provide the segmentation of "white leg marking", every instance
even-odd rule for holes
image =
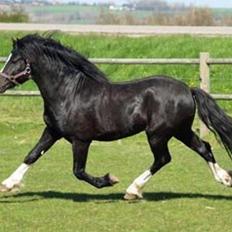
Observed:
[[[143,198],[142,193],[142,189],[146,183],[147,183],[152,176],[152,172],[151,174],[150,170],[148,170],[146,171],[134,180],[132,184],[128,187],[126,191],[126,195],[123,197],[126,199],[132,199],[139,198]]]
[[[30,166],[31,165],[28,165],[24,163],[20,165],[16,170],[16,171],[11,174],[7,179],[2,182],[2,185],[5,187],[10,190],[16,186],[20,185],[21,181],[22,181],[23,177],[28,170]]]
[[[209,166],[216,180],[217,181],[225,185],[225,186],[232,187],[232,178],[230,174],[225,170],[223,169],[216,163],[215,164],[211,162],[209,162]]]
[[[12,56],[12,52],[8,57],[5,64],[1,70],[0,72],[3,72],[4,69]]]
[[[216,180],[217,181],[221,183],[221,180],[219,178],[215,169],[215,164],[211,162],[208,162],[208,164],[214,176],[214,177]]]

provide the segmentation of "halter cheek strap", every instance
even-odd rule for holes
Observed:
[[[18,80],[22,78],[30,79],[31,77],[31,69],[30,65],[26,59],[26,66],[24,70],[14,75],[10,75],[3,73],[0,72],[0,76],[6,79],[12,83],[16,85],[20,85],[19,81]]]

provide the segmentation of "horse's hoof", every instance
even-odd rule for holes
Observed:
[[[12,190],[8,188],[4,185],[2,184],[1,184],[0,187],[0,192],[8,192]]]
[[[227,184],[228,182],[227,187],[232,187],[232,171],[231,170],[227,170],[228,175],[227,182]]]
[[[20,189],[21,185],[19,184],[15,185],[11,188],[7,188],[5,185],[1,184],[0,187],[0,192],[4,193],[5,191],[5,193],[8,192],[18,192]]]
[[[131,193],[126,193],[124,196],[124,200],[136,200],[141,199],[144,197],[141,195],[139,195]]]
[[[13,193],[15,192],[19,192],[20,190],[20,185],[16,185],[9,191]]]
[[[119,183],[119,179],[117,177],[110,174],[109,175],[109,179],[110,183],[112,186],[118,183]]]

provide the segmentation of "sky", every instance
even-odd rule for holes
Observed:
[[[165,0],[168,2],[172,3],[179,2],[184,3],[187,5],[191,4],[201,6],[215,7],[228,8],[232,8],[232,1],[230,0]],[[128,2],[125,0],[75,0],[78,2],[95,3],[110,2],[121,3]],[[76,1],[74,0],[58,0],[61,2]],[[132,2],[134,1],[129,1]]]

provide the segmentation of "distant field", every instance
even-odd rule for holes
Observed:
[[[50,22],[48,21],[60,22],[65,23],[65,20],[67,20],[71,23],[86,24],[94,24],[96,19],[97,15],[99,15],[101,7],[97,6],[90,6],[68,5],[56,5],[54,6],[26,6],[25,9],[27,13],[31,16],[32,21],[41,22]]]
[[[74,5],[70,5],[64,4],[66,5],[57,5],[51,6],[53,5],[45,6],[34,6],[26,5],[25,8],[26,12],[31,16],[32,21],[39,22],[45,22],[64,23],[67,21],[68,23],[87,24],[95,24],[96,22],[97,17],[99,16],[101,11],[105,12],[109,12],[109,11],[108,7],[100,6],[94,6]],[[150,11],[142,11],[139,10],[135,11],[131,11],[127,12],[129,13],[136,17],[141,18],[151,15],[153,13]],[[112,13],[120,15],[125,13],[125,11],[112,11]]]
[[[216,17],[219,16],[231,16],[232,12],[232,9],[224,8],[215,8],[217,9],[213,9],[213,13]]]
[[[25,232],[38,231],[59,232],[63,231],[92,232],[165,232],[170,231],[177,232],[216,231],[230,232],[232,227],[231,213],[232,189],[223,186],[215,182],[206,164],[201,158],[174,139],[169,144],[171,153],[173,158],[172,163],[156,174],[144,189],[144,200],[128,202],[122,200],[123,194],[132,180],[151,165],[153,158],[143,133],[136,136],[125,139],[120,142],[94,143],[91,148],[87,166],[87,171],[95,175],[101,175],[110,172],[119,177],[120,183],[112,188],[96,189],[83,182],[76,180],[72,173],[72,161],[71,146],[63,140],[58,142],[46,155],[39,160],[27,174],[24,181],[25,185],[20,192],[0,194],[0,232],[21,231]],[[54,37],[62,43],[75,49],[88,57],[128,57],[149,58],[154,57],[163,58],[191,57],[195,58],[199,56],[199,52],[205,51],[210,52],[212,57],[232,57],[232,38],[210,38],[183,36],[166,36],[137,38],[89,35],[83,36],[75,36],[57,33]],[[23,98],[0,97],[0,182],[4,179],[21,163],[25,156],[37,141],[44,127],[42,117],[43,103],[41,98]],[[191,86],[199,86],[199,72],[197,66],[187,66],[155,65],[149,66],[101,65],[100,67],[109,77],[113,81],[121,81],[137,79],[148,75],[161,74],[170,75],[185,82]],[[232,93],[232,68],[228,66],[215,66],[211,68],[213,92]],[[216,158],[223,167],[231,169],[232,165],[224,149],[215,141],[214,137],[211,135],[206,138],[212,145]],[[0,37],[0,56],[7,56],[11,50],[11,39],[23,36],[26,33],[19,33],[1,32]],[[221,104],[228,113],[232,113],[232,102]],[[35,89],[34,83],[30,82],[19,88],[28,89]]]
[[[142,19],[150,16],[156,14],[172,14],[174,13],[167,10],[157,12],[141,10],[129,11],[119,11],[121,10],[110,11],[108,7],[95,5],[96,6],[76,5],[70,5],[64,4],[66,5],[59,5],[37,6],[25,5],[24,8],[29,15],[31,16],[32,22],[41,22],[48,23],[46,22],[57,23],[65,23],[88,24],[95,24],[97,19],[101,12],[106,12],[112,13],[117,15],[128,14],[133,16],[138,19]],[[216,18],[224,16],[231,16],[232,9],[219,8],[217,9],[212,9],[213,14]],[[179,12],[175,12],[176,15]]]

